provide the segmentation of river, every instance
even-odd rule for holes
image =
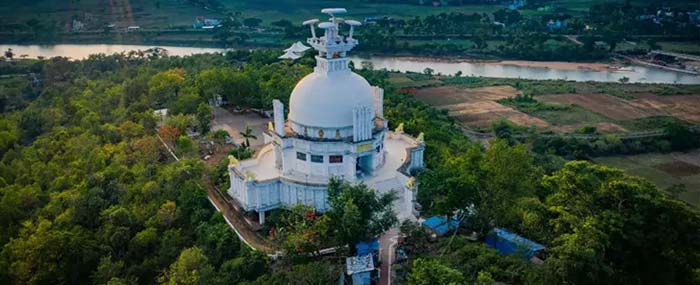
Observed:
[[[481,63],[450,61],[425,58],[379,57],[364,58],[356,57],[350,58],[358,68],[363,61],[371,62],[375,69],[385,69],[406,72],[422,72],[426,68],[432,68],[435,73],[448,74],[454,74],[459,71],[464,75],[503,78],[517,78],[543,80],[555,80],[616,82],[625,77],[632,83],[664,83],[687,84],[700,84],[700,76],[636,65],[631,65],[623,70],[598,70],[515,65],[495,63]],[[144,50],[154,47],[145,45],[94,44],[23,45],[7,44],[0,44],[0,52],[12,48],[17,57],[24,55],[30,58],[62,56],[74,59],[82,59],[96,53],[112,54],[134,50]],[[179,56],[206,53],[222,52],[226,49],[215,48],[160,46],[168,51],[168,55]]]

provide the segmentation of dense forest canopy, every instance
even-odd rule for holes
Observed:
[[[13,92],[3,92],[3,110],[0,128],[0,241],[3,245],[0,257],[0,283],[7,284],[123,284],[180,283],[196,276],[204,284],[233,284],[246,280],[253,280],[267,271],[267,256],[244,247],[222,218],[208,202],[202,180],[204,164],[179,143],[187,137],[179,137],[177,152],[185,158],[174,162],[156,137],[154,109],[164,106],[185,117],[197,113],[197,106],[215,94],[226,97],[238,95],[225,93],[238,88],[213,90],[207,80],[218,80],[218,84],[235,84],[240,77],[254,78],[256,86],[246,91],[284,98],[297,78],[288,76],[293,73],[304,74],[308,67],[282,63],[268,64],[269,55],[257,54],[243,58],[205,55],[185,58],[159,58],[131,53],[131,55],[95,56],[83,61],[72,61],[62,58],[33,62],[22,71],[39,71],[43,82],[35,87],[15,78],[2,86]],[[249,105],[262,107],[271,98],[259,98],[250,100]],[[250,64],[242,69],[240,62],[247,59]],[[259,87],[267,92],[257,92]]]

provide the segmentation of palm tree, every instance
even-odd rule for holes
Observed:
[[[257,139],[257,138],[254,134],[253,136],[253,131],[247,124],[244,132],[239,132],[240,135],[244,138],[245,138],[245,143],[242,145],[246,148],[250,147],[250,144],[249,139]]]

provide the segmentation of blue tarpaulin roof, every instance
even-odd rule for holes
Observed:
[[[369,272],[365,272],[357,273],[352,275],[352,279],[353,285],[370,285],[371,283],[371,272],[367,271]]]
[[[521,255],[529,259],[537,252],[546,248],[542,245],[501,228],[494,228],[486,238],[486,244],[494,248],[502,254],[511,255]]]
[[[448,220],[446,217],[438,216],[433,216],[422,223],[423,225],[432,230],[437,234],[441,236],[447,233],[452,230],[457,229],[459,225],[459,222],[453,219]]]
[[[374,239],[369,241],[363,242],[356,244],[357,255],[362,255],[371,254],[378,251],[379,249],[379,241],[378,239]]]

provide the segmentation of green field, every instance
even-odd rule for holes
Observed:
[[[417,16],[423,16],[448,12],[481,13],[490,13],[504,7],[500,5],[477,5],[455,6],[437,7],[401,4],[373,3],[369,3],[357,1],[339,1],[309,0],[305,1],[295,0],[261,0],[251,1],[229,0],[220,0],[224,5],[232,10],[241,12],[247,16],[260,18],[267,22],[275,21],[281,19],[288,19],[294,22],[300,22],[312,18],[324,18],[320,13],[321,8],[332,7],[342,7],[348,9],[349,17],[362,20],[365,17],[389,16],[399,18],[411,18]]]
[[[672,185],[681,184],[685,185],[687,191],[678,195],[679,198],[696,206],[700,206],[700,150],[688,153],[651,154],[605,157],[594,159],[596,163],[603,164],[623,169],[629,174],[644,177],[652,181],[661,189],[666,189]]]
[[[490,13],[504,7],[500,5],[475,5],[439,7],[399,4],[312,0],[305,1],[293,0],[219,0],[225,9],[208,9],[183,1],[146,0],[130,1],[91,0],[69,1],[40,0],[30,1],[8,0],[10,1],[0,1],[0,24],[23,24],[34,18],[45,21],[69,23],[74,17],[88,22],[113,23],[120,25],[139,25],[143,27],[191,26],[197,16],[221,17],[228,13],[237,14],[244,18],[253,17],[262,18],[265,24],[282,19],[287,19],[297,23],[312,18],[323,18],[320,9],[328,7],[343,7],[348,9],[349,17],[361,20],[365,17],[373,17],[388,16],[398,18],[409,18],[447,12],[482,13]]]
[[[674,52],[700,55],[700,42],[659,42],[658,44],[661,48],[663,50]]]
[[[553,126],[562,126],[579,125],[583,123],[589,125],[593,125],[604,122],[610,122],[610,119],[602,115],[593,112],[577,105],[570,105],[568,106],[561,106],[565,108],[534,108],[531,110],[518,107],[515,108],[530,115],[543,119]],[[546,104],[549,105],[556,105],[554,104]]]
[[[391,73],[389,76],[389,82],[397,88],[417,88],[442,85],[442,81],[432,78],[424,78],[417,76],[419,74],[412,74],[412,76],[408,76],[402,73]]]
[[[129,25],[138,25],[144,28],[164,28],[178,26],[191,27],[197,16],[206,16],[210,17],[221,16],[218,12],[209,11],[192,5],[184,1],[143,0],[137,1],[82,0],[78,1],[62,1],[48,0],[26,1],[11,0],[7,1],[0,1],[0,24],[6,25],[11,24],[23,24],[32,19],[37,19],[45,25],[52,23],[61,31],[70,32],[70,23],[74,17],[85,23],[88,29],[102,28],[107,24],[115,24],[119,27],[125,27]]]

